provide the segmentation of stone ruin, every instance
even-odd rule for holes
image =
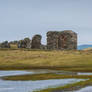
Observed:
[[[31,48],[31,40],[29,38],[25,38],[25,39],[19,41],[18,44],[18,48]]]
[[[35,35],[32,39],[31,48],[34,49],[41,49],[41,42],[42,36],[37,34],[38,35]]]
[[[45,49],[52,50],[76,50],[77,48],[77,33],[76,33],[71,30],[67,30],[63,31],[51,31],[47,32],[47,45],[45,45],[41,44],[41,42],[42,36],[38,34],[33,36],[32,40],[29,39],[31,38],[26,38],[17,42],[18,46],[18,48],[22,48],[35,49],[43,49],[47,50]],[[10,43],[7,42],[9,41],[6,41],[0,44],[0,48],[10,48]]]
[[[8,41],[3,41],[5,42],[0,43],[0,48],[10,48],[10,45]]]
[[[57,31],[49,31],[47,34],[47,49],[56,49],[59,50],[57,49],[66,50],[70,50],[77,49],[77,34],[74,32],[70,30],[66,30],[64,31],[59,32]]]
[[[42,39],[41,35],[37,35],[39,34],[35,35],[32,39],[31,41],[29,38],[25,38],[25,39],[19,41],[18,44],[18,48],[23,48],[36,49],[40,49],[44,46],[42,45],[41,47],[41,37]]]

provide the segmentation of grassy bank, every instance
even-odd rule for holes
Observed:
[[[89,71],[87,72],[91,71],[92,71],[92,51],[49,51],[31,50],[30,51],[25,49],[26,50],[22,49],[17,49],[13,50],[5,49],[2,50],[1,48],[0,53],[0,69],[2,70],[17,69],[39,69],[37,68],[42,69],[40,68],[49,69],[57,69],[64,70],[79,71],[86,71],[84,72]]]
[[[34,80],[32,81],[39,80],[43,80],[56,79],[65,79],[70,78],[68,79],[72,78],[85,79],[87,79],[92,78],[92,75],[63,75],[57,74],[53,74],[47,73],[49,74],[35,74],[31,75],[33,74],[22,75],[10,76],[2,77],[3,80],[8,80],[19,81],[19,80],[23,81],[27,80],[25,81],[30,80]]]

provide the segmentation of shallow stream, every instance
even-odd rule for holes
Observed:
[[[51,80],[53,79],[48,80],[44,80],[30,81],[9,81],[0,79],[0,92],[34,92],[32,91],[37,90],[44,89],[52,87],[53,88],[54,87],[63,86],[67,84],[75,83],[80,81],[84,81],[84,79],[76,79],[72,78],[74,79],[55,79]],[[0,77],[7,76],[21,75],[32,74],[47,73],[51,73],[64,74],[64,71],[62,72],[59,71],[59,72],[47,70],[43,71],[45,70],[40,71],[42,70],[36,70],[38,71],[33,70],[31,71],[0,71]],[[70,72],[69,74],[71,74]],[[65,73],[66,75],[66,72]]]

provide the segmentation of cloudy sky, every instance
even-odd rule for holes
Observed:
[[[0,0],[0,42],[7,40],[11,41],[12,40],[19,40],[25,38],[23,37],[28,37],[32,38],[32,36],[36,34],[40,34],[43,36],[42,43],[46,43],[46,32],[50,30],[54,31],[55,30],[61,31],[62,30],[72,30],[78,33],[78,44],[92,44],[92,0]]]

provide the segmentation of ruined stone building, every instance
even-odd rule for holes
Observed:
[[[18,41],[18,48],[22,48],[35,49],[41,49],[42,48],[41,45],[41,37],[42,39],[41,35],[37,35],[39,34],[35,35],[34,35],[31,41],[30,38],[25,38],[22,40]]]
[[[31,49],[41,49],[41,42],[42,36],[40,35],[36,35],[32,38]]]
[[[17,42],[18,48],[22,48],[35,49],[43,49],[47,50],[45,49],[52,50],[76,50],[77,48],[77,33],[76,33],[71,30],[67,30],[63,31],[51,31],[47,32],[47,45],[45,45],[41,44],[41,42],[42,36],[38,34],[33,36],[32,40],[29,39],[31,38],[24,38],[24,39]],[[4,42],[0,44],[0,48],[10,48],[10,44],[6,41],[7,42]]]
[[[8,41],[3,41],[5,42],[0,43],[0,48],[10,48],[10,45]]]
[[[47,32],[47,45],[45,45],[41,44],[41,42],[42,36],[37,34],[38,35],[34,35],[31,41],[29,38],[25,38],[24,40],[20,40],[18,43],[18,47],[21,48],[37,49],[41,49],[56,50],[70,50],[77,49],[77,33],[74,32],[70,30],[67,30],[63,31],[59,31],[61,32],[57,31],[51,31]]]
[[[65,50],[77,49],[77,34],[74,32],[70,30],[67,30],[59,32],[57,31],[49,31],[47,34],[47,49],[62,49],[60,50],[67,49]]]
[[[31,48],[31,40],[28,38],[24,38],[24,39],[19,41],[18,44],[18,48]]]

